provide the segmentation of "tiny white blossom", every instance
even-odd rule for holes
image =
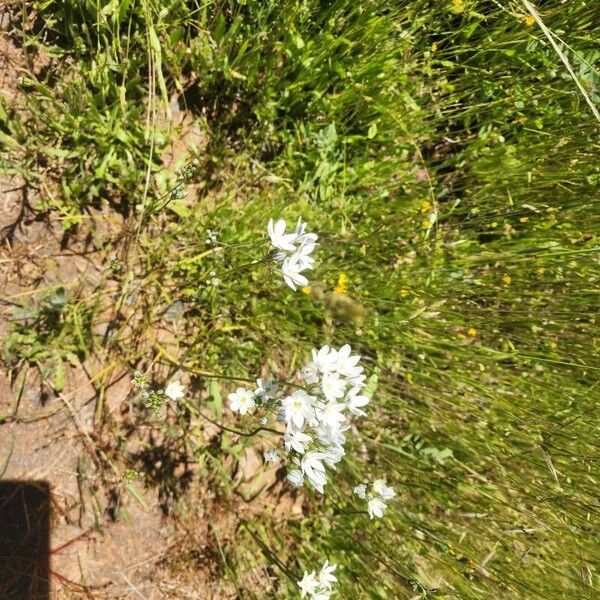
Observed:
[[[366,414],[361,408],[369,404],[370,400],[367,396],[360,394],[360,387],[354,387],[349,391],[347,396],[346,405],[349,411],[353,414],[357,416],[366,416]]]
[[[305,421],[309,421],[313,419],[315,414],[313,406],[314,397],[309,395],[303,390],[296,390],[289,396],[282,400],[282,404],[284,411],[284,416],[287,423],[293,423],[297,428],[301,428]]]
[[[319,380],[319,368],[317,362],[311,362],[304,366],[301,371],[301,376],[309,385],[316,384]]]
[[[301,464],[302,472],[307,476],[309,481],[314,488],[322,494],[324,491],[324,486],[327,481],[325,473],[325,467],[322,462],[325,457],[323,453],[312,451],[305,454],[302,459]]]
[[[366,491],[367,487],[366,484],[360,484],[355,487],[353,491],[355,495],[361,499],[366,499]]]
[[[366,383],[366,376],[364,375],[360,375],[358,376],[349,378],[348,381],[349,386],[357,388],[359,391],[363,389],[365,387]]]
[[[314,244],[318,238],[316,234],[312,233],[305,233],[306,227],[307,224],[299,218],[295,229],[296,241],[301,244],[306,244],[310,243]]]
[[[254,393],[256,396],[266,400],[274,399],[277,392],[278,387],[276,383],[270,380],[258,378],[256,381],[257,383],[257,387]]]
[[[265,452],[264,455],[265,462],[269,464],[273,464],[279,460],[279,456],[276,450],[274,449],[270,449]]]
[[[343,446],[346,441],[346,437],[344,433],[349,427],[348,425],[341,425],[337,422],[334,427],[329,426],[321,422],[314,430],[320,442],[324,445],[336,445]]]
[[[308,280],[301,272],[306,269],[297,259],[294,255],[285,259],[282,264],[282,272],[284,281],[294,292],[298,286],[305,286],[308,284]]]
[[[342,458],[345,454],[345,450],[341,446],[331,445],[323,452],[324,456],[323,460],[327,466],[335,470],[335,466]]]
[[[315,244],[303,244],[294,252],[290,258],[294,259],[297,263],[300,270],[312,269],[314,265],[314,259],[309,255],[315,250]]]
[[[233,412],[239,412],[240,415],[251,414],[254,410],[256,405],[253,392],[252,392],[239,386],[236,391],[228,395],[228,397],[230,408]]]
[[[314,349],[312,351],[313,361],[321,372],[324,373],[328,372],[334,369],[337,361],[337,351],[326,345],[318,350]]]
[[[319,588],[320,584],[316,576],[315,571],[309,573],[305,571],[304,575],[302,580],[297,582],[300,588],[301,592],[301,598],[303,598],[308,594],[310,598],[314,598],[314,594],[316,593],[318,588]]]
[[[275,222],[270,218],[267,229],[272,245],[277,251],[274,255],[275,260],[280,262],[284,281],[294,292],[298,286],[304,286],[308,284],[308,279],[301,272],[314,267],[314,259],[310,256],[316,247],[317,234],[306,233],[306,224],[299,219],[294,232],[285,234],[286,224],[285,220],[281,219]]]
[[[384,500],[388,500],[392,498],[396,495],[392,487],[387,486],[385,479],[379,479],[373,482],[373,492],[378,495]]]
[[[317,410],[317,417],[322,424],[334,431],[340,427],[340,426],[346,419],[343,413],[346,407],[346,404],[330,402]]]
[[[304,481],[304,475],[302,471],[297,469],[287,471],[287,479],[289,483],[293,486],[297,488],[303,487]]]
[[[350,378],[360,376],[364,369],[358,363],[360,359],[360,355],[351,355],[351,348],[349,344],[344,344],[337,352],[335,367],[338,373]]]
[[[322,391],[326,399],[331,402],[343,397],[345,392],[346,382],[336,373],[332,372],[324,374],[321,384]]]
[[[165,395],[172,400],[177,401],[185,396],[185,389],[179,380],[174,380],[169,383],[165,389]]]
[[[386,502],[379,497],[374,497],[369,500],[367,506],[368,514],[371,519],[376,518],[382,518],[383,514],[387,507]]]
[[[270,218],[267,229],[272,246],[278,249],[285,251],[294,252],[296,249],[294,243],[297,237],[296,233],[285,234],[286,224],[285,220],[281,219],[275,222]]]
[[[319,582],[322,588],[331,589],[334,583],[337,582],[337,578],[333,575],[338,565],[330,565],[328,560],[326,561],[323,566],[319,574]]]
[[[304,454],[306,445],[313,439],[310,436],[299,430],[294,431],[289,431],[285,433],[284,438],[285,449],[289,453],[292,449],[301,454]]]

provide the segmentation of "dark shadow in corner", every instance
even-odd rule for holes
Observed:
[[[50,553],[49,542],[50,520],[50,485],[44,481],[8,481],[0,481],[0,597],[4,600],[49,600],[49,557]]]

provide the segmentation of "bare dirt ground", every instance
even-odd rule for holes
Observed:
[[[49,482],[52,494],[51,561],[53,591],[59,598],[62,591],[102,590],[104,595],[128,597],[133,593],[149,598],[158,597],[153,591],[152,575],[156,559],[168,549],[175,539],[174,528],[163,518],[155,493],[141,492],[149,508],[144,508],[131,497],[120,499],[120,509],[127,519],[111,519],[111,486],[102,481],[105,477],[94,462],[94,450],[89,447],[94,429],[94,411],[96,391],[89,379],[96,366],[82,364],[80,368],[68,368],[63,395],[57,398],[35,368],[27,373],[16,413],[21,377],[10,383],[7,372],[0,372],[0,413],[11,417],[0,428],[0,454],[7,463],[4,479]],[[100,276],[101,267],[93,253],[79,254],[76,242],[67,249],[61,247],[62,231],[59,224],[23,215],[23,191],[18,181],[0,179],[0,222],[3,232],[0,254],[0,289],[5,300],[0,321],[0,338],[4,339],[10,324],[12,308],[36,291],[57,284],[84,284]],[[129,381],[117,372],[107,389],[106,405],[115,406],[127,396]]]
[[[24,367],[11,377],[0,361],[0,479],[29,482],[44,481],[50,485],[50,574],[51,598],[140,598],[223,599],[240,597],[223,575],[220,550],[236,541],[240,519],[266,510],[282,518],[303,515],[303,496],[286,492],[273,468],[265,472],[259,452],[248,449],[232,468],[236,497],[225,507],[207,481],[202,480],[193,461],[161,452],[161,426],[156,431],[138,430],[131,421],[131,369],[121,364],[107,369],[106,356],[92,356],[66,369],[64,388],[57,394],[46,374],[36,367]],[[101,287],[108,260],[106,246],[116,246],[123,231],[123,218],[109,212],[95,211],[74,236],[66,237],[59,216],[35,210],[37,195],[17,177],[0,174],[0,348],[4,347],[17,308],[59,284],[83,297]],[[27,59],[2,31],[0,26],[0,94],[18,103],[17,77],[29,68]],[[174,119],[183,132],[165,160],[176,165],[182,155],[203,142],[198,126],[183,111],[174,111]],[[152,478],[141,473],[135,481],[125,481],[126,463],[115,440],[124,435],[128,454],[150,449]],[[240,575],[246,586],[268,598],[269,575],[260,568]],[[164,477],[181,481],[177,512],[166,500],[160,474],[164,469]],[[197,424],[208,446],[219,431],[205,423]],[[100,418],[97,411],[99,398],[97,379],[106,376]]]
[[[157,490],[136,490],[141,502],[128,493],[116,499],[117,476],[107,477],[98,461],[93,443],[96,390],[91,380],[99,366],[93,361],[68,370],[61,398],[54,394],[37,369],[21,372],[13,382],[0,364],[0,414],[6,417],[0,425],[0,466],[5,465],[2,480],[48,481],[51,491],[51,597],[118,597],[129,598],[200,597],[198,588],[186,595],[164,593],[157,582],[156,567],[178,540],[173,521],[165,517],[160,507]],[[113,219],[98,215],[91,229],[66,243],[60,220],[36,213],[32,208],[35,200],[19,178],[0,175],[0,299],[0,344],[4,344],[14,309],[41,291],[58,283],[68,286],[90,287],[100,279],[106,258],[100,252],[102,241],[116,234],[118,226]],[[17,77],[29,68],[23,52],[0,30],[0,93],[10,100],[18,100]],[[129,393],[129,379],[121,372],[112,372],[105,401],[108,411],[119,405]],[[5,28],[6,14],[0,10],[0,24]],[[118,503],[119,515],[114,513]]]

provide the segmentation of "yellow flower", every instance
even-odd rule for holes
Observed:
[[[401,289],[399,293],[402,298],[404,298],[408,296],[410,292],[408,290],[402,289]]]
[[[531,15],[528,15],[523,18],[523,20],[524,24],[528,27],[532,27],[535,22],[535,18]]]
[[[311,291],[311,287],[307,286],[305,286],[301,288],[302,293],[307,294],[305,295],[310,295],[312,290]]]
[[[422,214],[424,214],[428,213],[431,208],[431,204],[430,202],[425,200],[426,201],[421,202],[421,204],[420,209]]]
[[[467,335],[473,337],[477,335],[477,331],[475,328],[471,327],[467,330]]]
[[[525,216],[523,217],[522,217],[518,220],[522,223],[525,223],[529,221],[529,217]]]
[[[504,285],[508,285],[510,284],[512,280],[510,276],[507,274],[505,274],[501,279],[501,280]]]
[[[347,291],[347,283],[348,279],[346,274],[342,271],[339,275],[337,284],[333,291],[336,293],[346,293]]]
[[[434,52],[436,51],[438,47],[437,43],[433,42],[435,43],[432,43],[431,47],[431,51]]]
[[[452,0],[452,4],[450,9],[452,13],[459,14],[463,12],[464,12],[465,8],[464,1],[462,0]]]

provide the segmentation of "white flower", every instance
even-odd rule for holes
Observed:
[[[289,453],[291,449],[292,449],[301,454],[304,454],[305,450],[305,445],[309,443],[312,439],[309,435],[299,430],[294,431],[289,431],[285,433],[284,438],[285,449]]]
[[[272,246],[280,250],[291,252],[295,252],[296,248],[294,245],[297,237],[296,233],[285,234],[286,224],[285,220],[281,219],[275,222],[270,218],[268,225],[268,234],[270,238]]]
[[[348,379],[348,383],[350,386],[358,388],[360,390],[365,387],[366,377],[365,375],[357,375],[359,376],[352,377]]]
[[[267,229],[272,246],[279,251],[274,254],[275,260],[282,263],[281,267],[284,281],[289,287],[295,291],[297,286],[304,286],[308,284],[308,280],[301,272],[307,269],[311,269],[314,265],[314,260],[310,255],[314,250],[316,246],[317,234],[305,233],[306,224],[299,219],[294,232],[285,234],[286,224],[285,220],[281,219],[275,222],[270,218]]]
[[[340,403],[329,403],[317,410],[317,417],[322,424],[334,431],[336,431],[346,419],[342,411],[344,411],[347,405]]]
[[[264,400],[274,399],[275,395],[276,395],[278,386],[274,381],[259,378],[255,381],[257,382],[257,387],[254,392],[255,396],[259,397]]]
[[[367,506],[368,513],[371,519],[376,518],[374,517],[381,518],[383,514],[387,507],[386,503],[379,497],[374,497],[369,500]]]
[[[303,487],[304,481],[304,475],[302,471],[297,469],[287,471],[287,479],[289,483],[293,486],[297,488]]]
[[[353,387],[348,393],[346,401],[346,406],[351,413],[357,416],[366,416],[366,414],[361,408],[369,404],[370,400],[366,395],[360,395],[360,387]]]
[[[323,566],[319,574],[319,582],[322,588],[331,589],[334,583],[337,582],[337,578],[333,574],[337,567],[337,565],[330,565],[328,560],[326,561]]]
[[[319,379],[319,368],[317,362],[310,362],[302,368],[301,372],[301,376],[308,384],[312,385],[317,383]]]
[[[318,492],[323,493],[325,484],[327,480],[325,473],[325,467],[322,462],[325,457],[323,453],[312,451],[305,454],[302,459],[301,464],[302,472],[308,477],[309,481]]]
[[[328,401],[333,401],[344,396],[346,382],[340,378],[337,373],[332,372],[324,374],[321,384],[322,391]]]
[[[348,425],[341,425],[337,422],[335,427],[331,427],[323,423],[319,423],[317,427],[313,428],[320,442],[325,445],[336,445],[343,446],[346,441],[346,437],[343,432],[350,428]]]
[[[299,218],[295,229],[296,241],[301,244],[307,244],[311,243],[314,244],[318,238],[316,234],[312,233],[305,233],[306,227],[307,224]]]
[[[256,406],[253,392],[252,392],[239,386],[236,391],[228,395],[228,397],[230,408],[233,412],[237,412],[241,415],[249,414],[253,412]]]
[[[367,487],[366,484],[360,484],[355,487],[353,491],[355,495],[361,499],[366,499],[366,491]]]
[[[164,394],[172,400],[177,401],[185,396],[185,389],[179,380],[173,380],[166,386]]]
[[[318,369],[323,373],[333,370],[337,361],[337,351],[329,346],[325,345],[318,350],[314,349],[312,351],[313,362],[316,364]]]
[[[351,349],[350,345],[346,344],[337,351],[335,367],[338,373],[350,378],[359,376],[363,373],[363,368],[357,365],[360,359],[359,355],[351,356]]]
[[[340,446],[332,445],[327,448],[323,453],[324,457],[323,459],[327,466],[335,470],[335,466],[342,458],[345,454],[344,449]]]
[[[314,570],[310,573],[305,571],[304,575],[302,580],[297,582],[300,588],[301,592],[301,598],[303,598],[308,594],[312,599],[320,585]]]
[[[308,283],[308,279],[300,273],[307,267],[303,267],[295,256],[293,256],[285,259],[282,264],[282,271],[284,282],[294,291],[298,288],[295,286],[306,286]]]
[[[283,399],[282,404],[284,411],[285,420],[288,424],[291,422],[298,428],[302,427],[305,421],[309,421],[313,419],[315,414],[312,402],[316,399],[309,395],[303,390],[296,390],[289,396]]]
[[[396,495],[392,487],[387,486],[385,479],[379,479],[373,482],[373,492],[379,496],[384,500],[388,500],[392,498]]]
[[[312,269],[314,265],[314,259],[310,255],[315,248],[315,244],[310,243],[308,244],[303,244],[291,255],[290,259],[294,259],[298,264],[300,270]]]
[[[278,452],[274,449],[270,449],[264,453],[264,457],[265,461],[269,464],[272,464],[278,461],[279,457]]]

